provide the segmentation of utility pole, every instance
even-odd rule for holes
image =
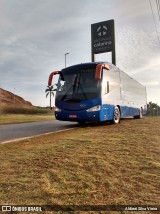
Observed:
[[[70,54],[69,53],[65,53],[65,69],[66,67],[66,55]]]

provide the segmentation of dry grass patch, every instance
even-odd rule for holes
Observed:
[[[118,125],[109,125],[87,126],[70,131],[49,135],[42,137],[4,145],[1,145],[0,155],[1,169],[0,179],[1,185],[0,198],[1,204],[51,204],[57,203],[60,204],[131,204],[146,205],[159,204],[160,198],[159,194],[160,178],[160,137],[159,133],[160,127],[160,118],[145,118],[141,120],[124,120]]]

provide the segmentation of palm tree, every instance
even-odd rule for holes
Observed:
[[[51,97],[53,96],[54,98],[54,91],[58,90],[56,89],[54,89],[54,85],[50,85],[52,86],[47,86],[47,89],[45,91],[46,95],[46,99],[49,94],[50,96],[50,109],[51,107]]]

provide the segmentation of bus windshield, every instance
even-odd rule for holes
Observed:
[[[60,77],[59,78],[57,90],[56,97],[57,100],[61,100],[71,102],[79,102],[82,100],[94,99],[98,97],[100,93],[100,86],[99,81],[95,79],[95,69],[87,69],[85,70],[74,70],[66,72],[62,72],[64,80]]]

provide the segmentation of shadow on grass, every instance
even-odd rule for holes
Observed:
[[[112,124],[114,123],[110,120],[106,121],[102,121],[96,122],[80,122],[78,123],[79,127],[90,127],[101,126],[105,126],[108,125],[106,126],[110,125],[108,126],[113,125],[119,125],[117,124]],[[120,123],[124,121],[131,121],[136,120],[132,117],[128,118],[122,118],[120,121]]]

